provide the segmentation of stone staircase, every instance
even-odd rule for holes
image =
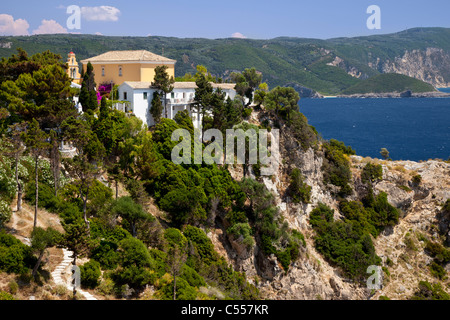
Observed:
[[[65,281],[63,278],[63,274],[68,274],[70,279],[72,274],[70,267],[73,259],[72,256],[72,252],[64,248],[63,249],[63,253],[64,257],[63,260],[55,269],[51,274],[54,280],[56,285],[61,285],[65,286],[68,290],[73,291],[73,286],[70,281]],[[84,296],[88,300],[98,300],[94,296],[89,293],[77,288],[77,292]]]

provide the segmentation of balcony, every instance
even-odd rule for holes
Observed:
[[[166,99],[166,104],[169,105],[183,105],[190,104],[194,103],[194,99],[193,98],[191,99],[186,98],[182,99],[173,99],[169,98],[171,99]]]

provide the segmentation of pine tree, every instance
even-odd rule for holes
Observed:
[[[35,228],[37,224],[38,204],[38,194],[39,188],[38,181],[39,165],[39,161],[40,157],[46,154],[50,146],[47,141],[48,135],[43,131],[39,128],[39,123],[34,119],[29,125],[26,132],[22,133],[22,138],[27,148],[27,149],[34,159],[35,165],[35,210],[34,223],[33,227]]]
[[[77,147],[78,154],[72,158],[64,159],[65,168],[72,177],[76,177],[77,179],[75,183],[78,187],[80,196],[83,202],[83,217],[89,231],[90,227],[90,223],[87,217],[87,201],[88,203],[90,189],[94,181],[97,179],[101,172],[102,161],[105,155],[105,149],[103,145],[99,140],[97,136],[92,130],[89,124],[89,118],[85,119],[79,119],[69,118],[63,125],[63,129],[67,138]]]
[[[7,144],[6,155],[14,159],[15,174],[15,178],[18,192],[17,193],[17,211],[20,212],[22,208],[23,184],[19,176],[19,163],[22,156],[25,150],[25,147],[21,135],[25,129],[23,123],[17,123],[9,127],[11,136],[4,139]]]

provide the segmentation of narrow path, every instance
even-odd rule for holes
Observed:
[[[63,260],[55,269],[51,274],[54,280],[56,285],[61,285],[65,286],[69,291],[73,290],[73,287],[70,281],[65,281],[63,278],[63,274],[69,275],[69,279],[71,279],[71,268],[69,268],[73,260],[72,256],[72,252],[64,248],[63,249],[63,256],[64,254]],[[88,300],[97,300],[93,295],[80,289],[76,290]]]

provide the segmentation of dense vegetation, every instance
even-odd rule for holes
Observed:
[[[105,96],[99,101],[92,99],[92,68],[85,74],[82,89],[86,104],[85,113],[78,114],[70,99],[78,93],[72,89],[59,56],[50,52],[28,56],[25,51],[19,49],[18,54],[1,61],[0,110],[0,229],[12,217],[11,205],[17,197],[17,211],[21,211],[21,200],[34,207],[34,225],[29,247],[10,235],[0,230],[0,271],[21,275],[25,282],[45,282],[44,256],[50,247],[65,247],[73,252],[74,264],[80,256],[88,260],[80,266],[82,287],[110,297],[123,298],[140,296],[157,299],[260,299],[255,279],[248,279],[245,273],[236,271],[217,251],[207,232],[212,228],[223,227],[228,241],[245,248],[246,254],[252,254],[257,245],[261,253],[257,260],[275,258],[286,274],[297,259],[302,259],[306,244],[303,234],[289,226],[280,212],[273,193],[268,190],[260,177],[261,164],[243,166],[243,178],[239,181],[233,179],[231,172],[237,166],[231,165],[173,163],[171,154],[178,142],[171,139],[173,131],[185,128],[193,138],[194,126],[187,112],[179,112],[173,120],[163,117],[159,103],[152,104],[157,118],[156,125],[149,129],[137,118],[113,109],[111,101]],[[284,128],[303,151],[311,148],[323,158],[324,185],[335,191],[342,219],[334,220],[334,211],[321,203],[310,213],[310,222],[315,232],[314,239],[317,250],[351,279],[362,280],[369,265],[379,265],[381,261],[375,252],[372,240],[386,228],[398,223],[399,211],[389,204],[385,193],[374,195],[372,185],[382,178],[382,167],[368,163],[362,171],[361,180],[368,193],[358,201],[345,200],[353,193],[349,156],[356,153],[353,149],[336,140],[320,141],[316,131],[298,109],[299,95],[292,87],[279,87],[269,90],[261,75],[254,68],[232,73],[239,93],[234,100],[227,99],[221,90],[213,90],[210,82],[212,77],[205,67],[199,67],[193,78],[197,84],[194,107],[204,112],[204,129],[261,129]],[[298,167],[289,170],[289,185],[285,193],[294,203],[311,203],[311,189]],[[439,277],[442,273],[442,265],[449,260],[447,249],[432,243],[427,245],[427,251],[435,260],[432,271]],[[41,208],[59,216],[64,230],[62,234],[51,228],[43,229],[36,225]],[[160,84],[160,97],[170,91],[172,81],[162,67],[155,78]],[[62,158],[58,148],[62,141],[70,142],[78,151],[74,157]],[[246,121],[254,109],[262,110],[264,119],[259,126]],[[199,147],[203,150],[214,145],[214,141],[201,141]],[[187,152],[184,157],[193,161],[194,152]],[[252,96],[255,100],[254,108],[248,101]],[[191,139],[193,147],[200,142]]]
[[[324,175],[324,183],[333,185],[339,187],[339,191],[335,192],[338,196],[343,197],[350,195],[352,193],[352,189],[350,185],[351,177],[350,164],[348,156],[355,154],[355,151],[345,145],[337,140],[332,139],[323,143],[324,155],[324,160],[322,168]]]
[[[74,94],[58,56],[48,52],[30,57],[22,50],[18,55],[2,61],[2,72],[9,77],[0,87],[3,136],[1,150],[2,189],[0,196],[4,209],[1,222],[6,223],[11,215],[10,205],[18,190],[22,190],[20,199],[36,207],[31,250],[8,234],[4,236],[7,249],[2,249],[2,270],[18,274],[31,272],[35,281],[42,274],[43,256],[48,248],[56,246],[65,247],[74,252],[73,259],[85,257],[89,260],[81,266],[81,286],[97,290],[103,294],[124,297],[140,293],[149,285],[156,289],[153,297],[159,299],[212,299],[216,298],[257,299],[258,289],[248,282],[244,273],[236,272],[216,251],[204,230],[215,225],[217,218],[227,222],[229,236],[252,250],[257,243],[267,257],[274,254],[286,272],[299,255],[300,246],[306,245],[302,234],[289,228],[280,215],[273,196],[262,183],[246,178],[240,182],[233,180],[227,166],[175,164],[172,160],[172,151],[177,142],[171,140],[172,132],[182,128],[194,135],[192,120],[186,112],[179,112],[173,121],[160,115],[156,125],[149,130],[140,120],[111,108],[111,103],[106,97],[93,101],[92,67],[85,73],[81,92],[86,102],[84,113],[78,114],[68,103]],[[235,100],[225,100],[223,92],[212,90],[206,68],[199,68],[195,78],[197,86],[194,105],[205,113],[205,128],[252,128],[258,131],[258,127],[243,121],[252,112],[240,94]],[[241,94],[250,99],[256,89],[269,106],[268,112],[282,121],[294,121],[300,114],[297,109],[298,95],[292,88],[278,88],[270,92],[254,69],[247,69],[241,74],[235,73]],[[45,230],[36,226],[40,207],[60,216],[65,233],[61,234],[50,228]],[[57,148],[62,140],[73,143],[78,152],[75,156],[61,159]],[[163,213],[157,219],[150,210],[151,199]],[[164,86],[166,70],[158,71],[158,81]],[[119,183],[125,188],[128,196],[119,196]],[[212,287],[214,292],[206,295],[200,287]],[[25,68],[35,62],[39,67]],[[106,176],[108,181],[103,183],[100,176]],[[200,146],[205,149],[211,141]],[[254,165],[255,173],[261,165]],[[166,89],[171,92],[169,81]]]
[[[440,283],[434,283],[432,284],[427,281],[420,281],[419,284],[418,289],[415,293],[411,298],[411,300],[450,300],[450,296],[449,294],[445,292]]]
[[[25,37],[0,37],[0,43],[12,42],[12,49],[0,48],[0,57],[9,57],[16,48],[21,47],[31,54],[39,53],[48,49],[64,57],[75,48],[78,60],[85,59],[112,50],[130,50],[144,49],[177,60],[176,77],[183,77],[186,73],[195,74],[197,65],[207,65],[212,76],[227,79],[233,71],[240,70],[253,66],[264,75],[263,82],[267,82],[272,87],[297,84],[311,88],[323,94],[334,95],[362,81],[347,74],[342,68],[326,65],[338,56],[344,60],[345,68],[356,68],[361,74],[361,80],[381,73],[375,68],[369,68],[368,63],[376,64],[379,57],[381,64],[388,60],[393,61],[407,50],[411,51],[415,49],[423,50],[429,47],[442,48],[445,52],[450,50],[449,41],[450,33],[449,29],[439,28],[417,28],[393,34],[351,38],[341,38],[325,40],[282,37],[268,40],[234,39],[183,39],[163,37],[111,37],[87,35],[40,35]],[[450,74],[445,68],[441,68],[444,79],[449,82]],[[442,62],[434,61],[437,65]]]
[[[85,95],[86,107],[83,114],[78,114],[69,101],[74,93],[59,57],[49,52],[29,57],[23,50],[2,63],[2,74],[6,77],[0,87],[2,138],[0,161],[2,187],[0,197],[2,207],[1,224],[6,223],[12,217],[10,205],[19,189],[23,191],[23,200],[35,207],[35,221],[30,248],[11,236],[2,233],[1,271],[20,274],[32,271],[34,280],[39,279],[44,264],[41,260],[47,248],[57,245],[66,247],[74,252],[74,262],[79,257],[86,257],[90,260],[81,267],[81,282],[84,287],[97,289],[107,295],[121,296],[141,292],[149,284],[156,288],[155,297],[162,299],[185,299],[225,297],[240,299],[256,299],[259,292],[248,282],[244,274],[237,272],[216,253],[204,229],[214,223],[214,214],[225,213],[235,206],[243,209],[242,200],[245,196],[238,183],[232,179],[228,171],[215,165],[201,165],[191,166],[175,165],[171,160],[171,152],[175,143],[170,138],[175,129],[184,128],[192,132],[193,124],[187,113],[181,113],[173,120],[163,119],[150,131],[137,119],[111,108],[111,104],[104,96],[100,103],[91,100],[93,85],[88,85],[93,75],[91,68],[85,75],[81,94]],[[211,101],[212,106],[223,107],[223,112],[214,114],[212,121],[216,124],[221,118],[239,123],[243,115],[226,106],[233,103],[244,106],[242,100],[224,101],[211,90],[207,89],[197,95],[197,100]],[[65,231],[64,235],[35,227],[40,207],[60,216]],[[168,216],[164,218],[171,228],[166,228],[147,210],[151,196]],[[58,148],[60,140],[71,141],[79,153],[72,158],[60,158]],[[213,286],[218,290],[216,294],[205,295],[198,290],[202,287]],[[117,185],[122,184],[130,196],[119,197]],[[201,88],[208,85],[202,74],[197,77]],[[107,175],[110,187],[101,182],[100,175]]]
[[[404,75],[391,73],[387,74],[382,74],[372,77],[350,87],[342,91],[342,94],[345,94],[349,95],[354,94],[377,93],[386,93],[397,92],[401,93],[409,90],[413,93],[431,92],[435,90],[433,86],[424,82]]]
[[[360,280],[364,279],[368,265],[380,265],[381,259],[376,255],[371,237],[376,238],[387,226],[393,226],[398,223],[400,211],[387,202],[387,194],[383,192],[374,197],[372,183],[381,178],[382,170],[381,166],[368,163],[363,170],[362,179],[368,190],[367,194],[359,201],[349,201],[342,198],[339,204],[339,210],[344,219],[340,220],[334,220],[334,211],[322,203],[310,213],[310,223],[316,231],[315,242],[316,248],[332,263],[338,266],[351,279]],[[337,146],[341,144],[335,141],[330,144]],[[342,187],[340,194],[342,197]]]

